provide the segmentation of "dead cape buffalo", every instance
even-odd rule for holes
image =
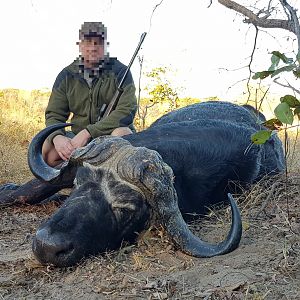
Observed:
[[[251,145],[250,135],[260,129],[259,120],[264,116],[256,117],[255,110],[230,103],[213,101],[192,105],[172,112],[162,117],[152,124],[147,130],[120,138],[107,136],[96,138],[86,146],[75,151],[69,160],[59,170],[51,168],[44,162],[41,153],[41,147],[46,137],[56,129],[66,127],[63,123],[46,128],[35,137],[30,146],[28,159],[31,170],[36,177],[57,185],[75,184],[72,193],[56,213],[40,226],[33,240],[33,252],[40,262],[60,266],[71,266],[87,255],[95,254],[120,247],[124,240],[133,241],[138,233],[152,224],[161,224],[177,246],[184,252],[197,257],[207,257],[224,254],[232,251],[238,247],[242,234],[241,217],[238,207],[228,192],[228,182],[237,180],[243,183],[251,183],[265,175],[281,172],[284,168],[284,157],[280,140],[274,134],[265,145]],[[230,231],[224,241],[216,245],[210,244],[193,235],[182,217],[189,213],[203,214],[207,206],[220,202],[229,202],[232,210],[232,222]]]

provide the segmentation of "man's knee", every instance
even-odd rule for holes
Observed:
[[[61,159],[55,148],[53,144],[51,143],[46,139],[43,145],[42,150],[42,155],[45,162],[49,165],[53,167],[57,165],[61,160]]]
[[[110,134],[113,136],[121,136],[128,135],[133,133],[131,129],[128,127],[119,127],[115,129],[114,129],[112,133]]]

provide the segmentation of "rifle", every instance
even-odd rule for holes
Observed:
[[[100,109],[99,111],[99,115],[97,119],[97,121],[99,121],[103,118],[107,117],[115,108],[116,107],[121,96],[124,90],[123,89],[123,85],[130,69],[135,58],[143,42],[146,35],[146,31],[141,35],[139,43],[132,57],[122,78],[112,99],[108,105],[107,104],[103,104]]]

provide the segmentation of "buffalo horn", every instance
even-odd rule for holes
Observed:
[[[166,208],[161,210],[162,215],[161,216],[166,230],[177,246],[184,252],[190,255],[197,257],[210,257],[214,256],[228,253],[232,251],[237,248],[241,239],[242,231],[242,224],[240,212],[238,207],[236,203],[231,194],[228,194],[229,201],[231,206],[232,225],[230,231],[227,236],[225,240],[218,244],[214,245],[203,241],[192,233],[183,219],[179,209],[171,209]]]
[[[61,124],[57,124],[49,126],[44,129],[37,134],[32,140],[29,146],[28,153],[28,164],[30,169],[34,176],[40,179],[45,181],[50,182],[60,176],[61,170],[50,167],[44,160],[42,156],[42,147],[44,142],[49,135],[53,132],[59,129],[73,125],[70,123],[63,123]]]

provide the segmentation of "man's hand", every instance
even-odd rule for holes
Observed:
[[[74,148],[77,149],[77,148],[85,146],[89,141],[89,140],[91,137],[90,133],[85,129],[81,131],[80,131],[75,137],[71,139],[71,143]]]
[[[71,139],[62,135],[58,135],[54,137],[53,142],[55,148],[60,157],[64,160],[68,160],[71,154],[75,149],[71,142]]]

